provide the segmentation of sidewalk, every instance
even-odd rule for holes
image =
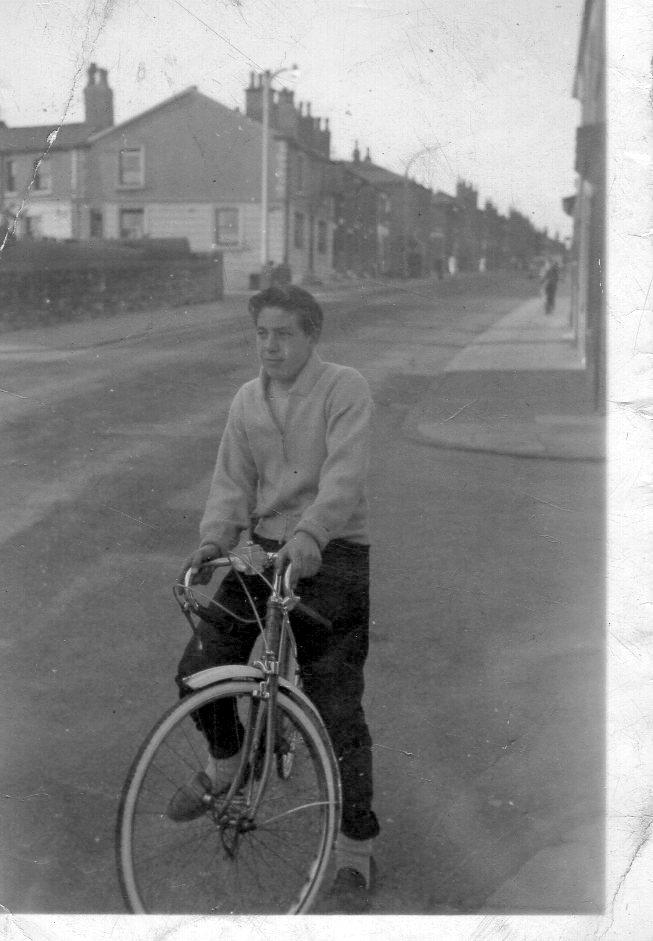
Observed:
[[[432,446],[536,458],[602,461],[605,453],[605,418],[594,411],[587,380],[568,321],[568,300],[563,296],[554,315],[544,316],[541,298],[529,299],[477,338],[449,362],[445,371],[407,418],[404,431],[412,438]]]

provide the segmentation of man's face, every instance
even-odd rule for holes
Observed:
[[[259,358],[264,370],[271,379],[285,387],[290,387],[310,356],[316,341],[314,337],[306,334],[302,328],[297,314],[274,307],[262,309],[259,315],[256,327],[256,345]]]

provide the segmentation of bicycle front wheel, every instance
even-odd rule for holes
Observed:
[[[277,699],[277,721],[283,729],[292,731],[293,745],[293,774],[284,779],[273,772],[268,777],[255,818],[246,825],[238,813],[237,798],[225,814],[217,796],[196,819],[180,823],[167,815],[172,795],[207,765],[208,753],[205,737],[198,729],[192,716],[200,706],[229,703],[245,727],[260,704],[257,680],[229,680],[201,690],[183,699],[161,719],[144,743],[133,764],[124,788],[118,820],[118,862],[121,885],[127,906],[135,913],[291,914],[309,911],[319,890],[339,824],[339,784],[337,768],[326,732],[315,714],[281,691]]]

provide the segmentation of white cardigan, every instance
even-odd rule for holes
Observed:
[[[259,377],[243,385],[235,395],[223,434],[205,512],[200,525],[201,544],[216,543],[224,553],[235,546],[242,532],[254,524],[254,533],[284,543],[298,530],[311,534],[322,549],[330,540],[338,538],[365,544],[369,543],[366,481],[369,459],[370,427],[373,403],[367,382],[355,369],[322,361],[314,350],[289,391],[289,402],[283,427],[277,423],[269,404],[267,376],[262,369]]]

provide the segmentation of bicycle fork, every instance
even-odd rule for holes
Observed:
[[[283,624],[286,613],[284,600],[281,594],[282,577],[275,572],[272,593],[268,602],[266,614],[266,635],[269,639],[262,657],[255,665],[262,669],[264,676],[253,696],[243,742],[241,764],[225,798],[224,806],[227,816],[232,805],[239,809],[232,847],[225,847],[230,854],[234,855],[239,833],[255,828],[255,818],[272,770],[276,746],[277,726],[276,710],[279,685],[280,663],[282,659],[282,643],[287,640],[283,631]],[[240,809],[244,803],[245,813]]]

